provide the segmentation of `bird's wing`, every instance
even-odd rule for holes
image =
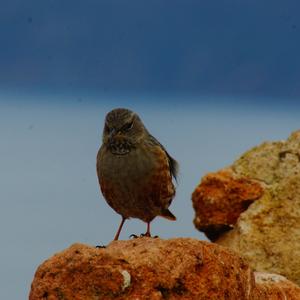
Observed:
[[[177,178],[179,166],[177,161],[172,157],[169,154],[163,145],[153,136],[149,134],[150,140],[150,142],[161,147],[167,156],[168,160],[169,167],[171,175],[173,176],[176,181],[177,181]]]

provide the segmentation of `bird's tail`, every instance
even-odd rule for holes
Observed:
[[[176,217],[171,213],[169,209],[165,209],[161,212],[160,216],[165,218],[169,220],[175,221],[176,219]]]

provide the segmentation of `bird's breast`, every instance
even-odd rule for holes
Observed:
[[[101,190],[106,200],[110,206],[114,208],[117,212],[126,217],[137,217],[145,220],[149,220],[160,213],[162,207],[169,206],[170,200],[174,196],[175,192],[169,168],[167,157],[162,147],[154,146],[149,147],[141,145],[128,153],[124,155],[116,155],[107,149],[101,148],[98,155],[97,164],[97,168]]]
[[[122,155],[127,154],[132,151],[133,146],[130,142],[125,139],[121,138],[114,138],[116,139],[112,139],[108,145],[108,148],[112,154],[117,155]]]
[[[131,181],[136,182],[142,179],[143,180],[151,174],[157,163],[154,156],[152,152],[142,147],[136,147],[125,153],[119,154],[113,151],[109,148],[101,150],[104,152],[100,154],[99,167],[99,175],[107,180],[120,182],[126,183],[127,181]]]

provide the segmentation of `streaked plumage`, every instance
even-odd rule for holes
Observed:
[[[175,217],[168,209],[175,194],[175,188],[172,180],[172,176],[176,179],[177,171],[177,162],[170,156],[162,145],[149,133],[136,113],[122,108],[113,110],[106,115],[103,136],[103,143],[97,155],[97,173],[102,193],[107,202],[116,212],[122,216],[122,222],[114,239],[118,239],[120,231],[125,220],[131,217],[140,219],[147,223],[147,230],[146,235],[150,235],[150,222],[157,216],[161,216],[175,221]]]

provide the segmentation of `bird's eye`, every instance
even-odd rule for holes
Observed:
[[[126,123],[122,128],[122,131],[127,131],[131,130],[133,126],[133,122],[128,122],[130,123]]]

